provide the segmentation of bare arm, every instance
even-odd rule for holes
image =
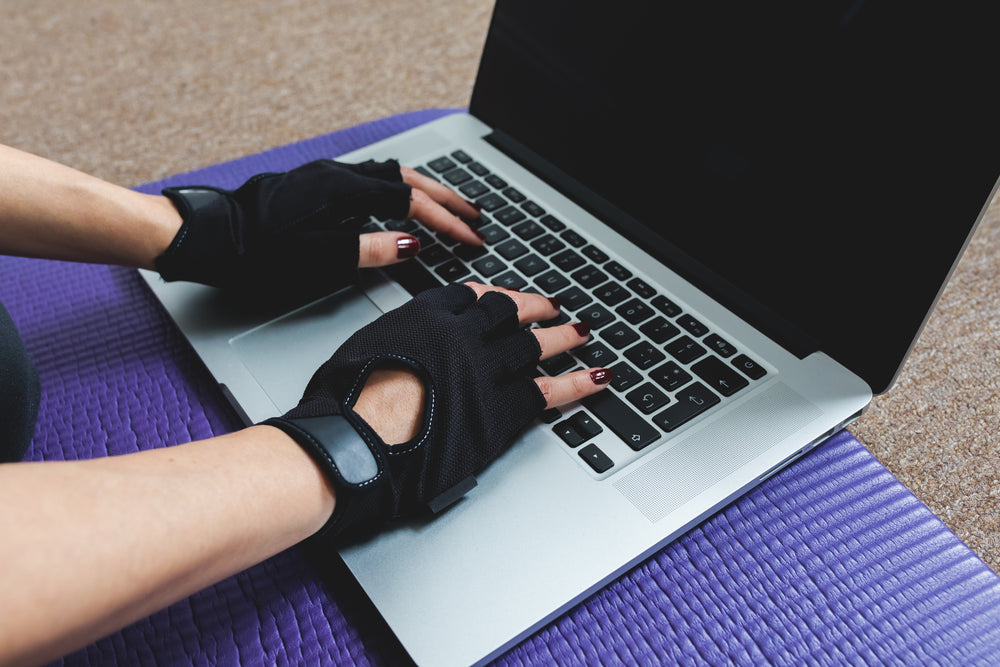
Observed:
[[[182,224],[180,215],[168,199],[161,196],[143,194],[115,185],[60,164],[0,144],[0,253],[5,254],[86,262],[116,264],[133,267],[153,268],[153,259],[166,249]]]

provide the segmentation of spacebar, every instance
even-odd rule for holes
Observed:
[[[613,432],[635,451],[639,451],[660,438],[660,433],[620,399],[609,390],[604,390],[581,400],[584,405]]]
[[[402,285],[413,297],[428,289],[440,286],[444,283],[417,261],[411,260],[401,263],[383,267],[383,271],[391,278]]]

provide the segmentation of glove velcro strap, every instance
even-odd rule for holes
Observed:
[[[287,418],[275,418],[267,420],[263,423],[280,429],[290,436],[314,458],[329,478],[333,481],[336,492],[336,503],[334,513],[323,528],[315,534],[311,540],[325,542],[368,517],[378,505],[379,493],[387,478],[382,460],[365,441],[350,422],[341,415],[330,415],[317,417]]]

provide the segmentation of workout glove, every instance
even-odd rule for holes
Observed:
[[[371,216],[404,219],[409,212],[410,186],[402,182],[399,166],[395,161],[344,164],[329,160],[317,160],[286,172],[258,174],[234,191],[205,186],[170,188],[162,190],[182,215],[183,224],[168,249],[155,259],[155,267],[166,281],[187,280],[268,297],[311,297],[327,293],[356,282],[359,257],[359,229]]]
[[[519,328],[516,304],[507,296],[492,291],[477,300],[474,290],[464,285],[454,284],[421,293],[405,305],[384,315],[352,336],[312,377],[298,406],[281,417],[264,422],[287,432],[319,462],[336,487],[336,510],[316,539],[322,542],[377,526],[390,519],[443,509],[476,485],[474,476],[507,449],[516,435],[544,410],[545,400],[533,379],[541,351],[533,333]],[[371,371],[385,364],[402,365],[416,373],[427,386],[423,427],[413,440],[389,447],[352,408]]]

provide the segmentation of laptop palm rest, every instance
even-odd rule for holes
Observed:
[[[380,316],[384,312],[356,288],[351,288],[307,305],[230,339],[231,347],[280,412],[284,413],[297,405],[309,380],[315,372],[353,332]]]

